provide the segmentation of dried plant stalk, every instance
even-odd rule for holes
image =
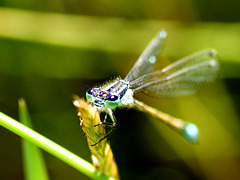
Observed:
[[[105,137],[106,133],[105,129],[102,125],[98,125],[101,123],[100,116],[96,108],[94,107],[83,99],[79,98],[78,96],[74,96],[74,100],[73,103],[74,105],[77,109],[80,122],[80,126],[81,126],[87,139],[88,144],[91,152],[92,154],[92,161],[94,165],[97,169],[103,173],[108,176],[114,177],[115,179],[119,179],[118,171],[117,166],[114,159],[112,151],[109,144],[107,142],[107,138],[106,138],[100,142],[98,141],[101,139]]]

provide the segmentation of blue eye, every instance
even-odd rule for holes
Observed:
[[[91,88],[93,89],[89,89],[86,93],[86,97],[89,102],[93,102],[95,98],[94,96],[95,92],[100,88]]]
[[[118,100],[118,96],[116,95],[110,95],[110,98],[109,96],[108,100],[113,101],[114,101]]]
[[[107,107],[112,109],[116,109],[114,108],[118,107],[119,103],[120,105],[120,100],[118,96],[116,95],[110,95],[106,100],[105,102],[106,106]]]
[[[87,92],[88,94],[92,94],[93,93],[93,89],[89,89]]]

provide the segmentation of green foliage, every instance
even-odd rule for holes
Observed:
[[[156,120],[138,112],[127,110],[116,110],[115,114],[119,125],[115,133],[110,137],[113,150],[122,179],[167,179],[166,177],[176,179],[240,179],[239,168],[240,145],[239,126],[239,89],[240,65],[239,2],[232,0],[227,2],[199,0],[193,1],[186,0],[158,1],[151,0],[135,1],[121,1],[95,0],[90,2],[78,0],[68,1],[64,0],[52,1],[23,1],[1,0],[0,5],[0,85],[0,110],[17,120],[18,114],[16,105],[19,97],[23,97],[27,100],[35,130],[40,133],[67,148],[79,156],[90,160],[90,155],[86,140],[82,135],[75,109],[72,104],[72,95],[77,94],[83,98],[87,89],[112,77],[120,76],[124,77],[128,72],[149,41],[159,30],[164,29],[168,32],[167,44],[161,60],[161,67],[184,56],[203,49],[212,48],[217,49],[221,63],[220,77],[226,85],[219,80],[208,88],[200,92],[195,96],[180,98],[173,100],[160,100],[148,98],[143,95],[136,95],[140,100],[167,113],[198,125],[200,134],[199,145],[195,146],[189,145]],[[0,179],[19,179],[22,174],[22,163],[19,138],[2,128],[0,132],[1,149],[0,154]],[[61,162],[46,153],[48,168],[52,179],[86,179],[86,176]],[[0,114],[3,119],[13,120],[3,114]]]

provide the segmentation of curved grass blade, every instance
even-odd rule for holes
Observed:
[[[0,125],[2,126],[32,143],[43,149],[61,160],[78,170],[93,179],[106,180],[113,179],[115,178],[105,176],[105,175],[97,170],[93,165],[64,148],[52,141],[36,132],[6,115],[1,112],[0,113]]]

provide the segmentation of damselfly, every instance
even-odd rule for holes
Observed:
[[[198,140],[198,128],[192,123],[186,122],[180,119],[175,118],[143,103],[137,100],[133,97],[135,93],[141,92],[149,96],[158,98],[182,96],[194,93],[197,90],[208,83],[214,81],[219,71],[219,64],[216,51],[212,49],[204,50],[191,55],[177,61],[160,70],[154,71],[154,68],[158,57],[162,51],[166,39],[167,33],[162,29],[150,43],[144,51],[128,74],[125,79],[118,78],[101,86],[92,88],[86,92],[86,99],[96,107],[99,112],[105,112],[106,114],[103,124],[107,124],[106,120],[108,114],[111,119],[111,125],[114,129],[117,123],[113,111],[116,107],[130,107],[137,108],[138,110],[146,112],[160,119],[183,136],[187,140],[192,143],[196,143]],[[98,143],[107,137],[104,137],[97,142]],[[113,130],[113,129],[109,131],[108,136]]]

